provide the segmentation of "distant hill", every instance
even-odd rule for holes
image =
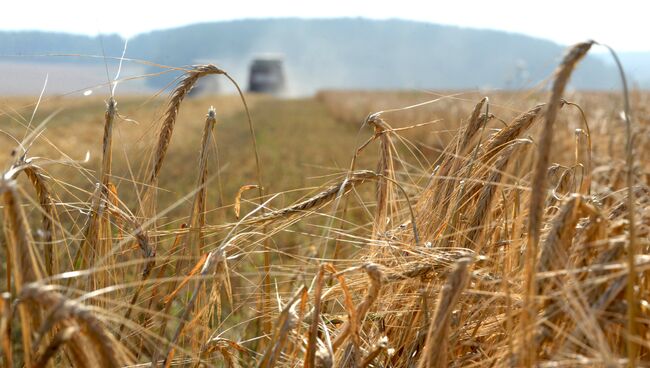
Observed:
[[[521,88],[532,87],[549,76],[564,51],[565,47],[552,42],[527,36],[496,31],[462,28],[402,20],[371,20],[360,18],[322,19],[289,19],[242,20],[199,24],[138,35],[130,40],[126,56],[172,66],[180,66],[209,61],[215,63],[231,73],[241,84],[246,85],[248,65],[257,54],[279,53],[284,55],[290,89],[295,93],[311,93],[322,88],[388,89],[426,89]],[[79,58],[54,58],[15,56],[54,53],[64,53],[121,56],[123,41],[117,36],[92,37],[34,32],[0,32],[0,59],[13,63],[24,60],[46,63],[71,61]],[[619,87],[613,65],[598,56],[589,56],[579,67],[572,80],[572,87],[586,89],[608,89]],[[151,88],[165,87],[174,76],[174,72],[146,80]],[[160,72],[157,67],[148,67],[146,72]],[[4,73],[0,62],[0,76]],[[92,63],[88,58],[82,63]]]
[[[618,54],[621,62],[624,66],[626,73],[630,75],[632,86],[646,88],[650,88],[650,52],[623,52]],[[614,66],[614,62],[612,58],[609,54],[603,54],[602,56],[606,63],[606,64]]]
[[[0,95],[32,95],[39,94],[46,80],[48,81],[45,92],[49,94],[82,93],[93,87],[98,90],[108,91],[108,87],[102,85],[108,84],[107,66],[111,77],[115,75],[118,65],[115,61],[105,61],[102,56],[120,56],[125,42],[119,35],[105,35],[101,37],[93,37],[60,33],[52,33],[33,31],[26,32],[0,32]],[[120,91],[136,93],[149,91],[150,87],[138,80],[120,85]],[[120,76],[131,76],[144,73],[146,69],[139,65],[130,65]],[[89,55],[97,56],[90,59]]]
[[[78,61],[85,61],[81,58],[76,59],[69,57],[64,58],[58,57],[43,58],[42,55],[49,54],[69,54],[92,55],[119,55],[122,50],[124,41],[119,35],[105,35],[100,38],[87,36],[62,33],[34,31],[0,31],[0,56],[18,56],[13,60],[44,61],[50,62],[59,61],[71,62],[75,60]]]

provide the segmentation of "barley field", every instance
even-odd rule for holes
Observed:
[[[321,91],[313,97],[282,99],[263,95],[187,96],[197,81],[208,75],[230,76],[213,64],[188,68],[169,96],[114,95],[77,97],[9,98],[0,99],[0,134],[1,255],[0,343],[3,364],[7,367],[503,367],[609,367],[650,365],[650,243],[650,138],[650,95],[644,91],[567,92],[570,75],[593,44],[584,42],[569,49],[549,81],[549,89],[490,92]]]

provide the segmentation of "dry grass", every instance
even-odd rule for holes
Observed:
[[[16,99],[2,103],[7,143],[22,142],[3,162],[6,168],[0,181],[4,230],[1,241],[3,295],[0,304],[0,342],[5,366],[188,366],[331,367],[644,366],[650,364],[648,289],[650,219],[648,94],[634,93],[630,96],[634,152],[627,146],[620,96],[592,93],[564,94],[572,70],[591,44],[579,44],[558,67],[551,93],[536,91],[488,95],[462,94],[440,98],[427,93],[323,92],[314,100],[283,101],[249,95],[250,116],[238,98],[184,99],[196,80],[206,73],[225,73],[212,65],[190,68],[168,101],[110,97],[104,115],[73,100],[45,100],[38,116],[46,116],[67,103],[66,121],[99,114],[96,124],[82,130],[72,123],[44,126],[28,123],[20,107],[29,102]],[[73,127],[98,145],[87,162],[81,161],[85,148],[61,140]],[[139,120],[126,133],[124,123]]]

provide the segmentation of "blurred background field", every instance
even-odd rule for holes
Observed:
[[[312,97],[290,99],[254,94],[245,95],[256,127],[265,193],[281,193],[268,205],[272,208],[281,208],[315,193],[326,184],[340,179],[349,168],[356,150],[374,131],[364,121],[370,113],[382,112],[383,119],[394,128],[400,129],[396,143],[400,171],[409,172],[404,184],[413,196],[429,179],[430,172],[482,94],[478,91],[464,92],[325,90]],[[210,222],[235,221],[233,207],[239,187],[256,183],[255,160],[243,106],[238,95],[202,95],[185,101],[179,115],[176,129],[159,182],[158,208],[170,210],[160,223],[172,230],[184,221],[191,206],[191,197],[186,196],[196,186],[198,157],[205,116],[210,106],[217,110],[217,123],[211,148],[208,199]],[[100,165],[105,99],[95,95],[81,98],[45,96],[34,113],[38,97],[7,97],[0,99],[2,133],[0,141],[5,148],[0,157],[0,163],[5,167],[13,161],[12,150],[23,137],[28,126],[33,128],[46,121],[45,128],[29,151],[29,156],[44,157],[43,168],[49,173],[62,203],[83,203],[93,193]],[[163,96],[127,96],[117,97],[118,115],[115,132],[112,180],[125,205],[135,211],[138,207],[147,166],[167,102]],[[617,94],[602,92],[578,92],[567,95],[566,99],[577,103],[588,113],[587,118],[592,130],[594,152],[607,152],[607,157],[621,156],[622,148],[613,143],[623,128],[618,116],[620,98]],[[488,134],[503,128],[516,116],[547,98],[546,91],[491,93],[490,111],[496,118],[486,127]],[[574,130],[584,128],[578,110],[568,108],[557,127],[558,140],[554,151],[559,158],[574,150]],[[374,144],[359,155],[356,168],[375,169],[378,146]],[[644,111],[649,94],[633,91],[632,102],[636,111]],[[373,220],[367,212],[358,208],[352,213],[359,225]],[[243,201],[243,213],[256,207],[253,194],[246,194]],[[295,234],[282,234],[284,242],[299,243],[305,239],[294,239]],[[75,219],[81,209],[71,205],[64,209]],[[573,162],[564,160],[561,164],[569,167]],[[367,202],[373,198],[363,194],[363,200]],[[643,159],[646,153],[641,149],[639,158]],[[639,122],[644,122],[643,114],[639,114]],[[592,158],[598,163],[599,154]],[[620,121],[613,125],[608,121]]]

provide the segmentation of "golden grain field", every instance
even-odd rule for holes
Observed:
[[[650,227],[650,145],[650,95],[641,91],[565,92],[570,76],[592,44],[574,45],[552,75],[550,90],[499,92],[430,92],[322,91],[313,97],[282,99],[262,95],[186,97],[199,78],[224,72],[211,64],[188,69],[170,96],[46,97],[37,106],[35,97],[0,99],[1,223],[0,345],[4,366],[47,367],[200,367],[609,367],[650,365],[649,243]]]

